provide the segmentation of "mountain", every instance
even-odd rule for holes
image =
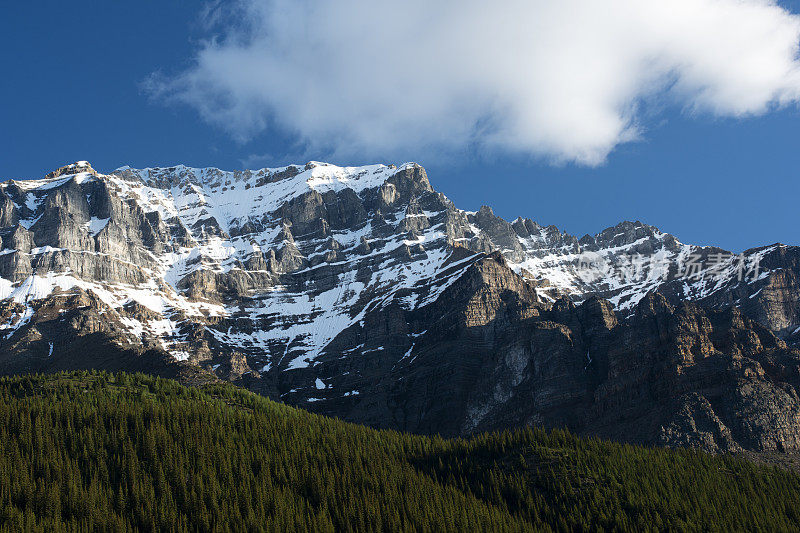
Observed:
[[[418,531],[574,531],[663,529],[668,530],[794,530],[800,502],[800,474],[755,465],[731,456],[712,456],[692,451],[637,447],[529,428],[451,440],[376,430],[315,415],[277,403],[227,384],[193,388],[143,375],[76,372],[0,379],[0,484],[3,496],[0,511],[0,528],[11,531],[132,530],[341,531],[345,530]]]
[[[800,447],[800,352],[796,347],[800,325],[800,248],[777,244],[733,254],[717,248],[692,246],[641,222],[625,222],[592,236],[576,237],[521,217],[509,224],[485,206],[476,212],[462,211],[432,186],[420,165],[341,167],[316,162],[279,168],[231,172],[182,166],[143,169],[121,168],[104,175],[82,161],[35,179],[0,183],[0,371],[6,374],[84,368],[143,371],[199,383],[223,379],[287,403],[354,422],[423,433],[466,435],[482,430],[536,424],[633,442],[699,447],[713,451],[756,450],[797,451]]]

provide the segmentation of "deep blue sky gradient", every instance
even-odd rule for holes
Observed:
[[[330,160],[325,153],[302,157],[293,138],[272,130],[243,145],[231,140],[225,133],[203,122],[192,109],[151,102],[140,86],[151,72],[175,73],[187,66],[199,41],[207,36],[198,20],[199,6],[192,2],[78,2],[12,2],[0,8],[4,24],[0,37],[0,178],[36,178],[64,164],[86,159],[102,172],[121,166],[165,166],[177,163],[235,169],[256,155],[260,167],[306,162],[300,158]],[[775,242],[800,244],[798,199],[800,195],[800,112],[795,106],[760,117],[741,120],[685,116],[678,110],[668,110],[648,127],[643,141],[620,146],[603,167],[553,166],[529,158],[479,155],[467,152],[459,159],[421,160],[435,188],[449,196],[460,208],[476,210],[484,203],[509,220],[522,215],[576,234],[595,233],[622,220],[641,220],[676,235],[682,242],[717,245],[734,251]],[[364,154],[360,160],[331,161],[340,165],[419,160],[414,154],[388,161],[380,154]],[[798,12],[798,2],[787,2],[787,7]]]

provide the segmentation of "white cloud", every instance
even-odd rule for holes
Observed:
[[[273,126],[295,135],[313,150],[368,155],[460,150],[465,147],[516,152],[591,165],[600,164],[616,145],[639,137],[641,112],[667,105],[719,116],[748,116],[797,101],[800,96],[799,17],[767,0],[506,0],[499,2],[472,0],[407,0],[403,2],[352,0],[246,0],[214,12],[214,21],[223,33],[200,47],[192,67],[172,77],[152,77],[148,84],[154,96],[193,105],[205,119],[243,140]]]

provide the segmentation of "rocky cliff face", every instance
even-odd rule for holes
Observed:
[[[521,217],[509,224],[487,208],[465,213],[433,189],[423,168],[415,164],[340,168],[322,163],[238,172],[177,167],[138,170],[125,167],[104,175],[82,162],[56,170],[42,179],[0,183],[0,370],[5,373],[79,367],[127,368],[202,379],[224,379],[306,408],[377,426],[456,435],[525,423],[572,427],[576,431],[631,441],[696,446],[714,450],[796,450],[800,445],[797,391],[798,353],[793,347],[800,329],[800,248],[774,244],[737,256],[718,249],[690,246],[647,225],[631,221],[581,239]]]
[[[658,292],[641,299],[631,316],[620,318],[608,301],[593,296],[577,306],[565,297],[552,303],[538,299],[534,286],[515,275],[498,253],[479,259],[431,305],[413,312],[387,308],[375,312],[340,338],[347,346],[363,341],[365,358],[342,357],[338,349],[319,358],[312,371],[323,386],[302,388],[312,375],[299,379],[285,399],[311,409],[379,427],[401,428],[417,432],[458,435],[525,424],[566,427],[576,432],[632,442],[678,446],[695,446],[714,451],[764,450],[793,451],[800,449],[800,399],[796,393],[800,374],[800,353],[734,307],[723,310],[706,309],[686,301],[674,307]]]

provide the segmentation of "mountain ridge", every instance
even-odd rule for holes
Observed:
[[[775,414],[795,399],[762,400],[793,384],[791,361],[800,326],[800,248],[775,244],[734,255],[718,248],[692,246],[641,222],[623,222],[582,239],[522,217],[508,223],[485,205],[475,212],[461,210],[431,186],[424,168],[417,164],[340,167],[319,162],[253,171],[225,171],[177,166],[98,173],[85,161],[57,169],[43,180],[0,182],[0,371],[7,373],[112,364],[68,349],[78,339],[97,338],[125,354],[147,354],[157,371],[229,380],[273,398],[350,420],[422,432],[469,433],[480,429],[523,424],[565,425],[580,431],[640,442],[697,444],[711,450],[796,448],[800,425],[793,418],[776,438],[764,421],[757,435],[736,434],[733,416],[711,409],[714,423],[728,431],[699,431],[696,418],[709,411],[699,396],[717,394],[703,382],[734,391],[744,358],[784,373],[755,372],[754,377],[766,396],[732,408]],[[635,345],[633,331],[648,340],[641,346],[666,358],[641,360],[636,370],[658,381],[677,381],[688,396],[666,400],[656,386],[642,405],[688,410],[690,420],[630,411],[636,420],[650,419],[647,432],[625,434],[619,428],[633,426],[596,410],[610,389],[615,402],[632,402],[625,387],[642,387],[647,381],[624,383],[612,368],[617,358],[639,361],[624,344]],[[665,311],[653,319],[669,325],[665,332],[645,326],[637,316],[652,305]],[[717,377],[685,384],[679,376],[702,366]],[[749,322],[713,314],[739,308]],[[617,428],[607,431],[587,421],[592,418]],[[524,399],[541,398],[532,412]],[[616,352],[608,343],[624,343]]]

